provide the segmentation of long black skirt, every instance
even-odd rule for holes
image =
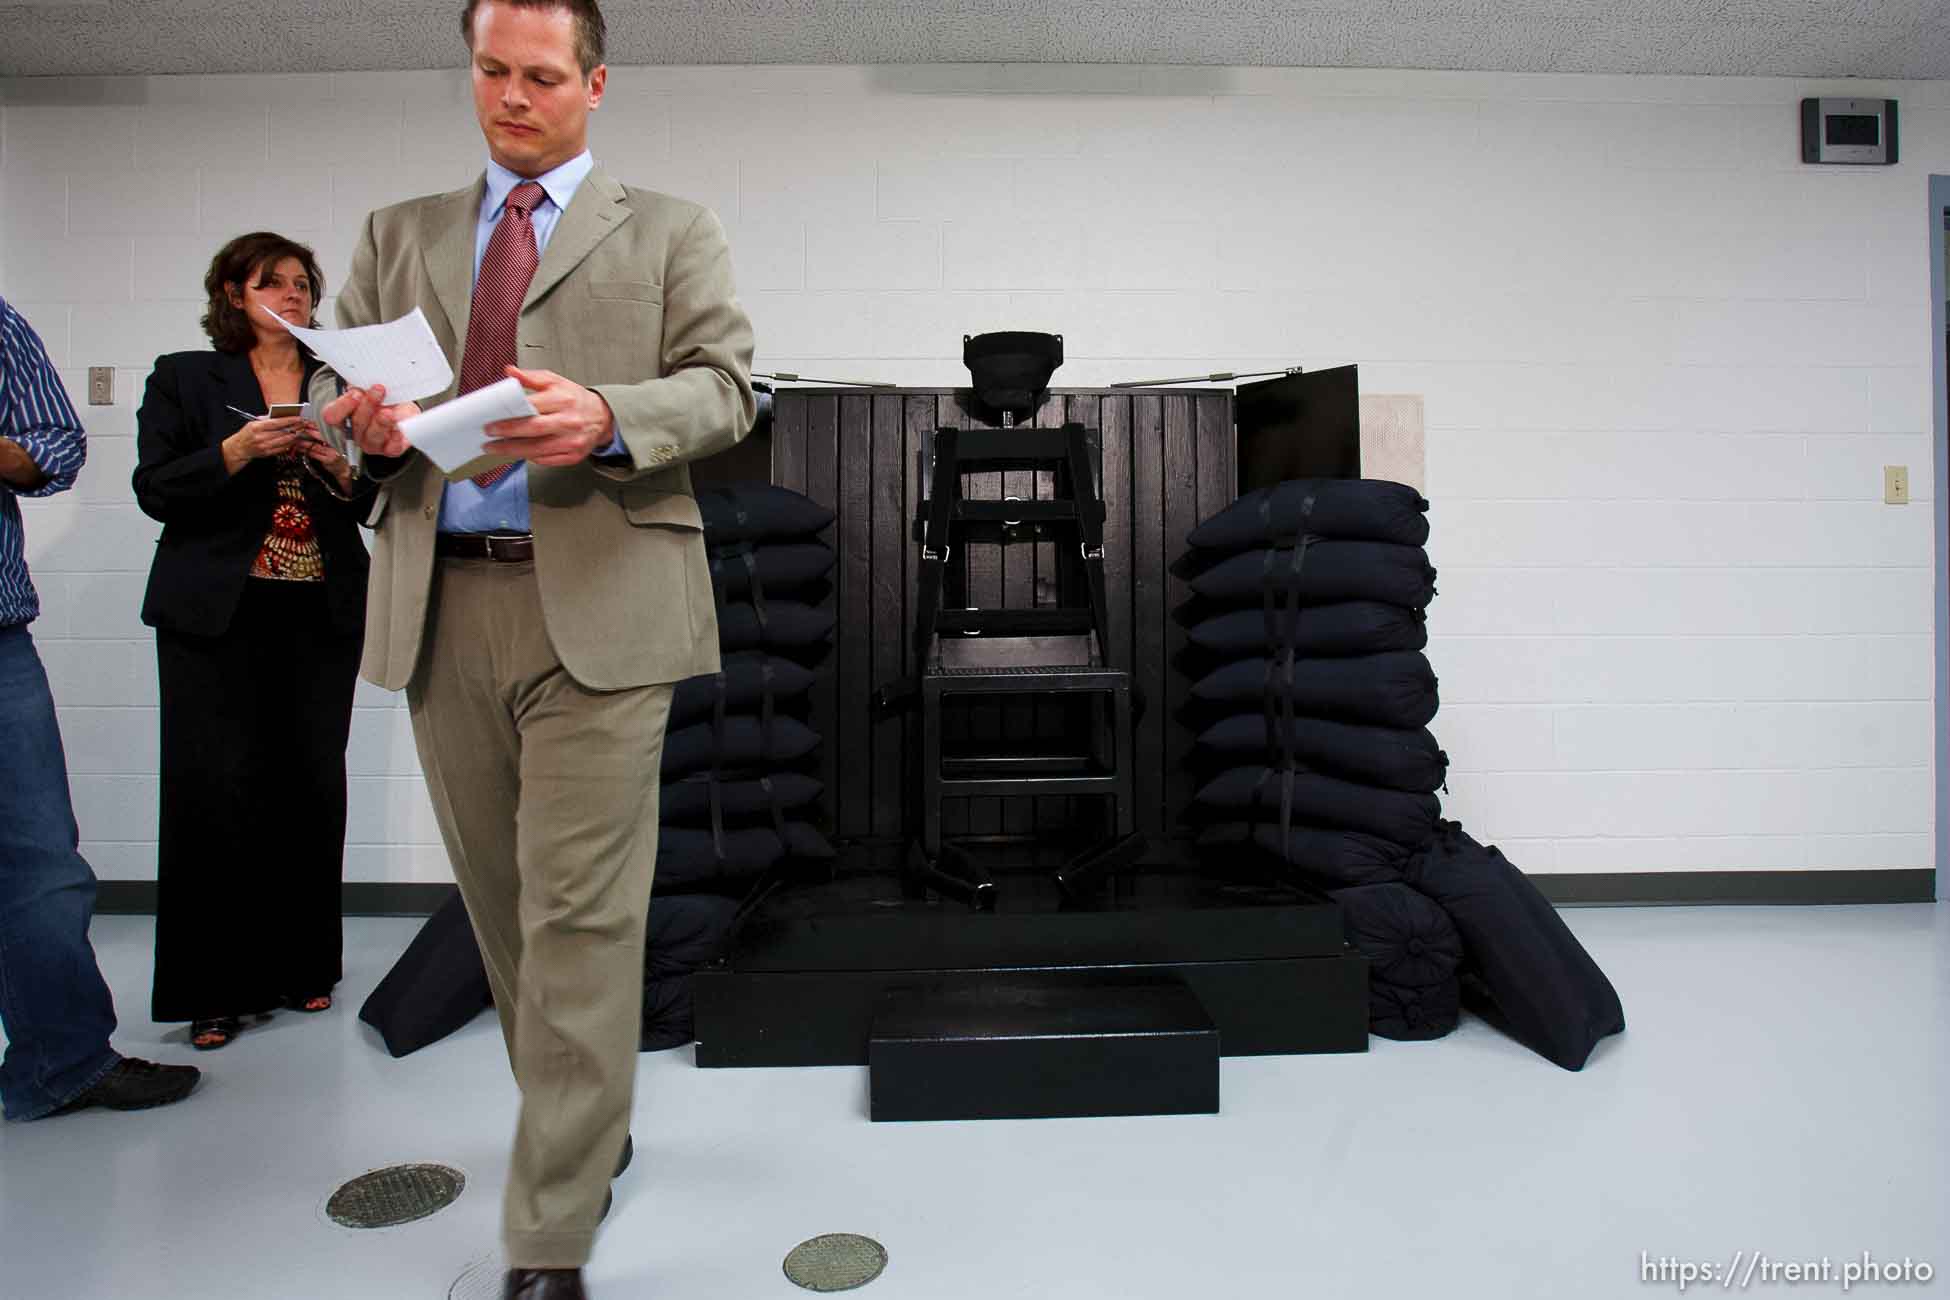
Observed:
[[[152,1015],[158,1023],[265,1012],[290,998],[327,994],[341,978],[341,885],[346,816],[346,750],[361,638],[332,629],[323,584],[250,579],[228,631],[214,638],[157,629],[161,716],[161,770],[156,941]]]

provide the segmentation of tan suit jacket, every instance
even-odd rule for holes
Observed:
[[[677,680],[718,669],[717,628],[700,518],[685,462],[725,450],[750,431],[756,410],[749,375],[753,346],[751,324],[735,298],[726,240],[715,216],[694,203],[621,185],[598,167],[589,174],[558,221],[528,291],[518,321],[517,364],[556,372],[601,394],[611,407],[632,464],[618,467],[590,460],[568,468],[527,467],[536,574],[548,635],[564,668],[584,687],[615,690]],[[336,305],[341,328],[392,320],[420,306],[458,374],[467,330],[483,179],[463,190],[411,200],[370,214]],[[384,482],[369,519],[376,529],[362,675],[388,690],[406,686],[420,657],[432,580],[434,539],[444,479],[428,458],[412,452],[401,462],[375,462],[372,473]],[[312,380],[311,396],[321,402],[339,392],[339,379],[327,368]],[[453,397],[452,388],[424,405]]]

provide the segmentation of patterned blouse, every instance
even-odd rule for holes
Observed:
[[[324,559],[311,514],[304,500],[304,470],[300,462],[304,452],[295,450],[284,453],[278,460],[277,503],[273,511],[272,522],[250,571],[252,577],[289,581],[322,582],[324,578]]]

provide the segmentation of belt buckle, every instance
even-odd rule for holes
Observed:
[[[488,534],[486,540],[490,558],[502,562],[520,562],[532,556],[532,534],[512,535]],[[528,556],[521,553],[525,549],[529,551]]]

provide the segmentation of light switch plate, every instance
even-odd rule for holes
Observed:
[[[1904,505],[1909,503],[1909,478],[1906,466],[1884,466],[1884,503],[1895,505]]]
[[[88,404],[93,405],[114,405],[114,380],[115,368],[111,366],[90,366],[88,370]]]

